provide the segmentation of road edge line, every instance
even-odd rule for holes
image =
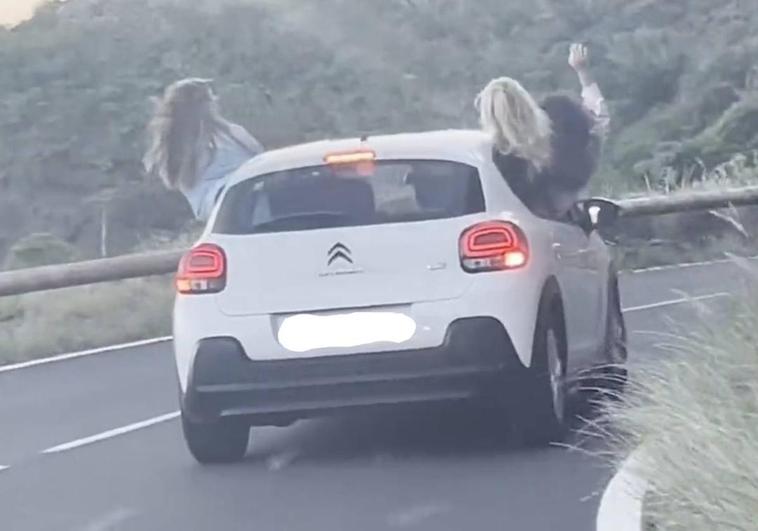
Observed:
[[[638,448],[625,459],[614,476],[609,482],[604,491],[599,506],[596,519],[596,531],[642,531],[643,520],[642,511],[643,499],[648,487],[648,481],[640,477],[634,470],[640,460],[642,449]]]
[[[13,371],[66,360],[74,359],[99,354],[113,352],[133,348],[152,345],[170,341],[174,338],[171,335],[113,345],[74,352],[61,354],[9,365],[0,366],[0,374]]]
[[[732,294],[725,292],[716,292],[718,293],[707,294],[696,296],[671,299],[648,304],[622,308],[622,313],[631,313],[656,309],[682,304],[704,301],[719,298],[731,297]]]

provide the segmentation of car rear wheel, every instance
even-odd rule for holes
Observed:
[[[202,464],[229,463],[242,460],[246,453],[249,440],[250,427],[246,424],[232,419],[222,419],[212,422],[202,422],[192,421],[182,413],[182,424],[185,440],[190,452],[197,461]]]
[[[569,413],[566,377],[566,345],[561,307],[556,296],[543,297],[535,330],[531,368],[527,369],[526,377],[517,388],[518,396],[512,396],[509,402],[512,421],[516,437],[525,444],[535,446],[561,441],[567,430]]]

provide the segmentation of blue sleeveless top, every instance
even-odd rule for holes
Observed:
[[[181,190],[188,201],[196,218],[202,221],[207,221],[219,196],[223,190],[229,176],[243,164],[263,151],[263,146],[240,126],[235,126],[233,133],[241,136],[243,138],[236,138],[227,134],[219,135],[216,141],[216,150],[200,175],[196,184],[191,188]]]

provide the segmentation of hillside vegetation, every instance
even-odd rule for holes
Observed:
[[[535,92],[577,88],[566,63],[567,45],[574,39],[591,44],[596,72],[613,106],[614,131],[598,186],[604,193],[649,188],[663,189],[709,173],[730,160],[726,178],[752,179],[758,138],[758,100],[754,62],[758,54],[758,8],[753,0],[476,0],[213,0],[71,0],[44,6],[32,20],[13,29],[0,30],[0,258],[23,235],[48,232],[75,247],[79,257],[126,252],[148,238],[173,235],[183,229],[191,217],[183,200],[142,175],[140,161],[150,98],[175,79],[195,74],[215,78],[226,113],[249,128],[269,147],[322,137],[475,125],[472,97],[493,75],[508,74],[520,78]]]

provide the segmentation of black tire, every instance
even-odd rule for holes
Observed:
[[[562,307],[557,287],[549,288],[543,294],[539,309],[534,338],[531,367],[527,369],[522,383],[517,390],[518,396],[512,396],[509,407],[515,435],[520,442],[529,446],[540,446],[564,440],[569,425],[568,388],[566,381],[566,366],[567,354],[565,328]],[[560,367],[557,367],[549,360],[559,358]],[[555,392],[562,394],[556,403]],[[551,379],[551,369],[557,369],[557,375],[555,370]]]
[[[627,360],[628,356],[627,343],[627,329],[621,305],[617,274],[613,270],[610,275],[610,282],[608,292],[608,308],[604,349],[604,358],[605,364],[602,368],[595,387],[600,391],[602,397],[614,399],[620,399],[626,387],[628,379]]]
[[[190,452],[197,461],[202,464],[229,463],[241,461],[245,456],[249,440],[250,427],[246,424],[235,420],[227,419],[222,419],[214,422],[204,423],[192,421],[182,414],[182,424],[185,441]]]

